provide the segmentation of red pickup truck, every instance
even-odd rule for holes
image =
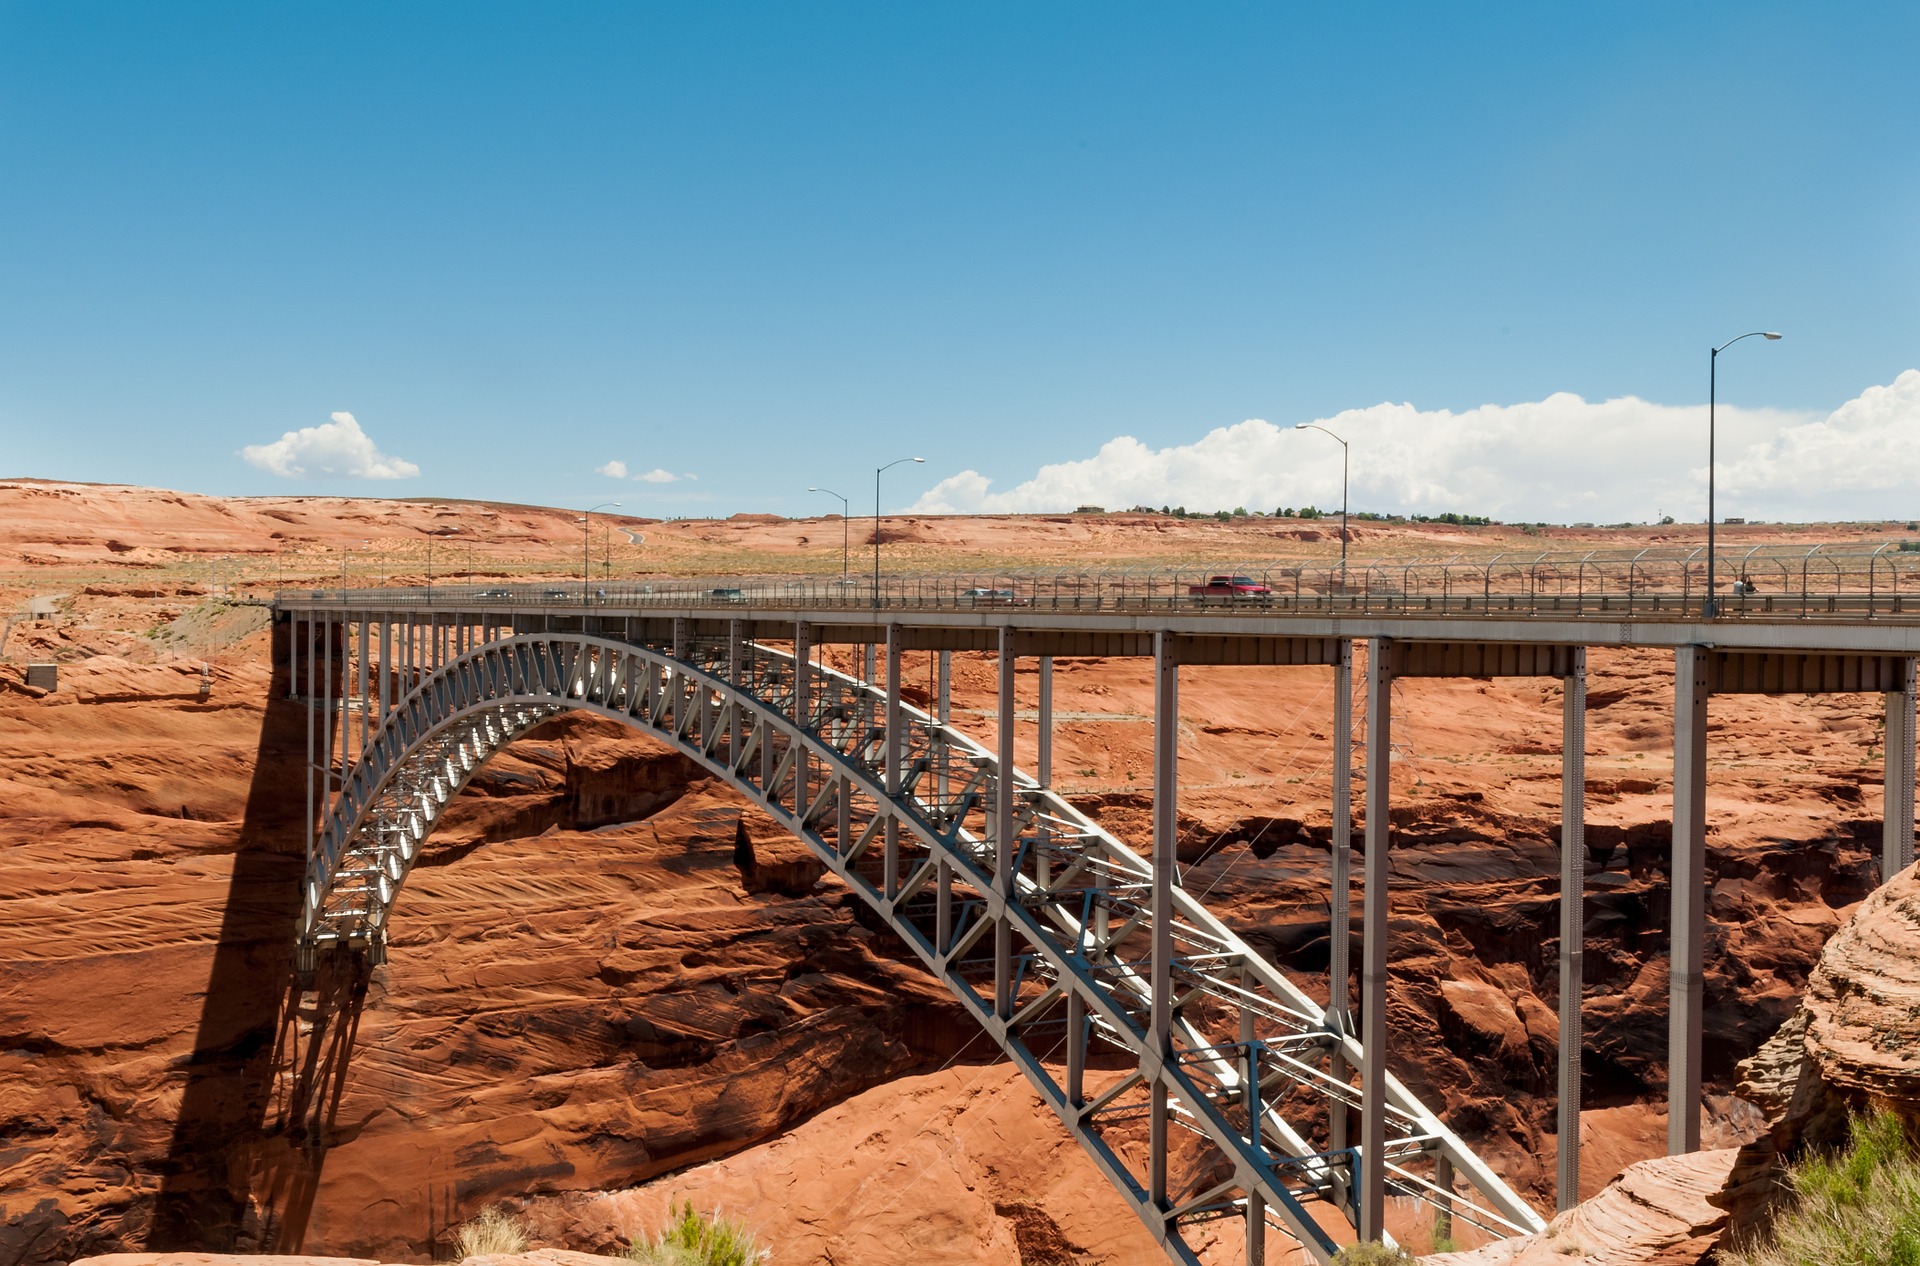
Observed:
[[[1265,599],[1272,595],[1268,586],[1244,575],[1216,575],[1210,577],[1206,583],[1189,586],[1189,595],[1206,598],[1222,598],[1230,600]]]

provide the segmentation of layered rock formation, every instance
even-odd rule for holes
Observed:
[[[1893,1111],[1920,1136],[1920,870],[1909,868],[1870,895],[1826,946],[1800,1007],[1741,1069],[1740,1093],[1768,1113],[1768,1130],[1741,1151],[1727,1189],[1716,1201],[1732,1213],[1732,1234],[1742,1237],[1759,1229],[1780,1194],[1782,1166],[1811,1149],[1837,1146],[1845,1141],[1848,1117],[1860,1111]]]
[[[1711,1201],[1721,1189],[1734,1162],[1736,1150],[1728,1148],[1634,1163],[1592,1198],[1554,1218],[1542,1234],[1500,1241],[1472,1251],[1438,1253],[1422,1258],[1423,1266],[1698,1266],[1719,1243],[1728,1215]]]

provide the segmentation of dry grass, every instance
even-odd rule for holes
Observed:
[[[657,1237],[638,1237],[626,1256],[643,1266],[754,1266],[770,1258],[770,1251],[762,1248],[744,1224],[724,1217],[717,1211],[710,1215],[699,1214],[689,1201],[673,1212],[672,1219]]]
[[[1789,1169],[1790,1199],[1778,1210],[1766,1231],[1751,1243],[1719,1252],[1721,1266],[1920,1266],[1920,1160],[1896,1116],[1881,1114],[1855,1118],[1850,1124],[1850,1141],[1842,1151],[1805,1160]]]
[[[480,1255],[521,1253],[528,1247],[527,1237],[518,1220],[498,1206],[488,1206],[473,1218],[455,1228],[452,1242],[457,1261]]]
[[[1342,1248],[1334,1257],[1334,1266],[1414,1266],[1416,1259],[1402,1248],[1389,1247],[1379,1242],[1366,1242]]]

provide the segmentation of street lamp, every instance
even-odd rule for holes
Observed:
[[[590,581],[590,516],[594,511],[605,508],[618,508],[622,503],[615,501],[595,505],[584,511],[578,520],[583,526],[583,571],[582,602],[583,606],[587,604]]]
[[[1343,452],[1342,467],[1341,569],[1341,589],[1344,594],[1347,587],[1348,515],[1348,468],[1349,446],[1346,440],[1323,426],[1310,423],[1295,424],[1294,429],[1313,429],[1329,435],[1342,445]]]
[[[873,604],[876,610],[879,606],[880,584],[880,555],[881,533],[880,498],[880,476],[884,471],[900,464],[911,463],[923,463],[925,459],[921,457],[901,458],[877,468],[875,473],[874,550],[874,575]]]
[[[844,587],[848,582],[850,565],[850,516],[848,499],[841,494],[822,487],[809,487],[808,491],[823,493],[835,497],[841,501],[843,506],[843,570],[842,583]]]
[[[1715,415],[1717,392],[1717,357],[1722,351],[1743,339],[1758,336],[1770,341],[1776,341],[1784,337],[1778,332],[1752,331],[1711,349],[1710,361],[1709,464],[1707,585],[1703,608],[1705,618],[1712,619],[1717,616],[1715,551],[1716,537],[1715,477],[1715,442],[1716,438]]]

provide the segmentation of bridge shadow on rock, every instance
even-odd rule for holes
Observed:
[[[307,708],[287,697],[290,626],[273,625],[272,678],[212,966],[147,1242],[149,1251],[211,1251],[270,1250],[298,1237],[304,1225],[303,1189],[310,1200],[325,1132],[299,1126],[323,1114],[343,1075],[365,981],[335,981],[318,1010],[302,1018],[293,957],[303,869]],[[311,1024],[312,1040],[304,1053],[297,1048],[301,1024]],[[290,1088],[276,1073],[287,1067]],[[275,1197],[289,1202],[274,1210]]]

